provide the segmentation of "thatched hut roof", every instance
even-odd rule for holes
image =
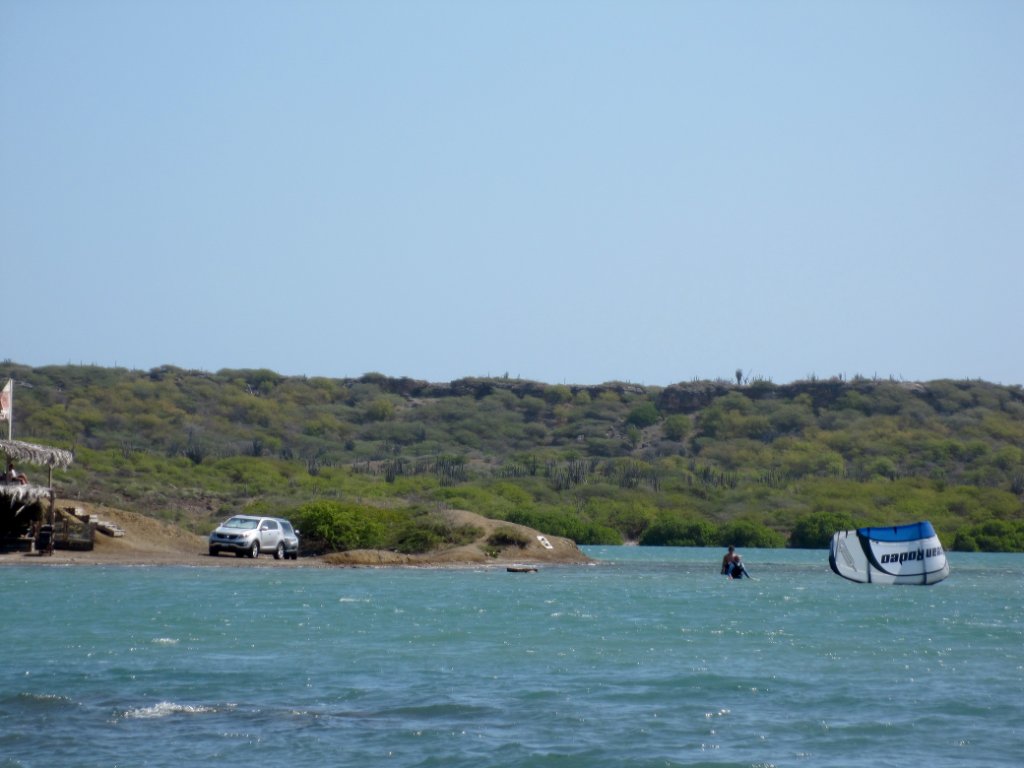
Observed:
[[[42,500],[50,500],[52,492],[50,488],[43,486],[32,484],[25,485],[17,483],[0,483],[0,495],[8,498],[13,502],[18,502],[33,503]]]
[[[70,451],[13,440],[0,440],[0,451],[16,462],[26,462],[38,465],[65,469],[73,462],[73,455]]]

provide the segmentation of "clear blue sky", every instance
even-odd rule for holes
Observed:
[[[146,369],[165,364],[197,369],[270,368],[281,373],[345,377],[372,371],[437,381],[488,374],[585,385],[619,379],[651,385],[746,374],[781,383],[816,375],[983,379],[1006,384],[1024,384],[1024,1],[603,2],[599,0],[344,2],[340,0],[0,0],[0,256],[5,306],[0,357],[31,365],[78,363]]]

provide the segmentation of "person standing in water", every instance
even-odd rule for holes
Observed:
[[[746,573],[741,556],[735,552],[734,546],[729,545],[727,553],[723,556],[721,574],[735,579],[742,578]]]

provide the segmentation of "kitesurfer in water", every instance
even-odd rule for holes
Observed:
[[[727,553],[723,556],[721,572],[722,575],[727,575],[731,578],[738,579],[743,577],[746,573],[741,556],[735,552],[734,545],[729,545]]]

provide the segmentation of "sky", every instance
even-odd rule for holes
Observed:
[[[288,375],[355,377],[371,372],[443,382],[469,376],[504,376],[571,385],[624,381],[652,386],[736,376],[784,383],[813,377],[860,376],[922,381],[949,378],[1024,385],[1024,4],[1017,0],[909,1],[389,0],[0,0],[0,271],[5,285],[0,358],[31,366],[81,364],[146,370],[165,364],[189,369],[266,368]]]

